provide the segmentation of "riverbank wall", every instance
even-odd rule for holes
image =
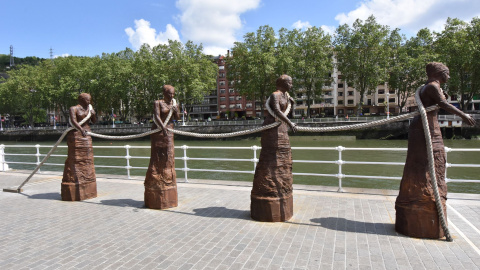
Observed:
[[[386,124],[375,127],[345,131],[327,132],[300,132],[294,133],[290,132],[290,136],[353,136],[357,139],[408,139],[408,134],[409,120]],[[0,141],[50,141],[57,140],[66,129],[42,129],[38,130],[26,129],[19,129],[0,132]],[[205,134],[210,133],[227,133],[241,131],[259,127],[259,125],[244,125],[227,124],[223,125],[177,125],[174,129]],[[471,127],[442,128],[442,133],[446,139],[470,139],[480,137],[480,126]],[[93,132],[106,135],[119,136],[138,134],[150,131],[150,126],[138,127],[123,127],[113,128],[109,126],[91,129]],[[341,122],[329,123],[302,123],[301,126],[310,127],[331,127],[358,124],[364,122],[346,121]],[[260,132],[226,139],[230,140],[260,137]],[[202,138],[175,135],[175,138],[186,140],[202,140]],[[136,140],[148,140],[150,136],[146,136]],[[103,140],[96,137],[95,140]]]

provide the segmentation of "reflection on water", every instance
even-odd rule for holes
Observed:
[[[356,140],[349,137],[333,137],[291,136],[291,147],[334,147],[339,146],[357,148],[407,148],[407,140]],[[348,150],[342,152],[342,160],[349,161],[372,161],[405,163],[406,151],[352,151]],[[390,176],[402,177],[403,165],[380,166],[376,165],[359,165],[347,164],[342,166],[342,173],[349,175]],[[130,149],[130,155],[134,157],[148,157],[142,159],[132,158],[129,164],[134,167],[148,167],[150,152],[150,140],[136,141],[99,141],[94,139],[94,146],[123,146],[127,144],[134,146],[148,146],[143,149]],[[230,158],[253,159],[253,150],[212,149],[188,149],[186,154],[190,157],[203,158]],[[218,170],[230,170],[253,171],[253,162],[212,160],[214,161],[188,161],[188,168],[210,168]],[[260,146],[260,138],[240,140],[212,140],[186,141],[176,140],[174,145],[202,146],[249,147],[255,145]],[[342,180],[343,187],[356,187],[390,189],[399,189],[399,180],[356,179],[346,178]],[[253,181],[253,174],[242,173],[196,172],[189,171],[187,176],[192,179],[205,179],[247,181]],[[305,150],[292,150],[293,160],[311,160],[334,161],[339,159],[339,153],[335,150],[323,150],[319,151]],[[126,156],[126,149],[105,149],[95,148],[95,165],[104,165],[126,166],[126,159],[98,158],[96,156]],[[325,174],[338,174],[338,164],[318,164],[294,162],[293,167],[294,172]],[[448,162],[455,164],[480,164],[480,152],[450,152],[448,156]],[[303,184],[338,186],[338,178],[332,177],[294,176],[294,183]],[[447,174],[449,178],[458,179],[480,179],[480,168],[448,168]],[[8,156],[6,161],[17,161],[36,162],[35,148],[7,148],[5,153],[27,153],[33,156]],[[449,183],[449,192],[456,192],[480,193],[480,184],[474,183]],[[445,140],[445,146],[452,148],[480,148],[480,140]],[[106,174],[121,174],[126,175],[126,169],[104,168],[97,168],[97,173]],[[6,145],[20,144],[39,145],[53,145],[55,142],[0,142]],[[32,170],[35,165],[9,164],[10,168]],[[66,157],[51,157],[47,163],[64,163]],[[64,166],[55,166],[49,165],[41,169],[45,170],[62,171]],[[131,175],[145,175],[147,169],[132,169]],[[66,155],[67,148],[60,148],[55,151],[55,155]],[[183,149],[175,149],[176,158],[183,156]],[[176,160],[177,169],[184,167],[182,160]],[[177,178],[184,178],[184,172],[177,170]],[[50,148],[41,148],[41,154],[47,153]],[[261,151],[257,151],[258,158]]]

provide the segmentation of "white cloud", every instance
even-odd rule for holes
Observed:
[[[150,22],[143,19],[133,21],[135,24],[135,30],[130,27],[125,29],[126,34],[129,36],[129,41],[137,51],[144,43],[148,44],[152,47],[161,44],[167,44],[169,39],[172,40],[180,40],[178,32],[171,24],[167,24],[165,32],[161,32],[157,33],[156,29],[150,27]]]
[[[255,9],[259,6],[260,0],[232,0],[228,1],[220,0],[179,0],[175,3],[182,13],[178,17],[182,27],[181,33],[184,40],[190,40],[196,43],[202,43],[204,46],[204,52],[209,54],[216,55],[220,54],[225,55],[227,50],[231,48],[236,40],[236,32],[241,29],[242,23],[240,15],[246,11]]]
[[[334,26],[330,26],[322,25],[321,27],[325,33],[333,36],[336,30],[336,27]]]
[[[351,25],[357,18],[362,20],[366,19],[373,14],[379,24],[388,25],[392,28],[400,28],[408,31],[415,32],[422,28],[428,27],[430,30],[441,31],[447,18],[450,17],[466,20],[470,20],[472,17],[480,15],[480,1],[476,0],[362,0],[357,8],[347,13],[338,14],[335,18],[341,24],[347,24]]]
[[[307,29],[311,27],[312,27],[310,23],[308,21],[304,22],[303,22],[300,20],[299,20],[293,24],[292,27],[299,29]]]
[[[67,57],[72,56],[68,53],[64,53],[64,54],[59,55],[55,55],[52,57],[56,58],[63,57]]]

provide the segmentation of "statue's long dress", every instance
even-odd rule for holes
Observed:
[[[444,237],[444,232],[440,224],[432,188],[429,171],[426,143],[424,135],[423,125],[420,116],[416,116],[410,124],[409,133],[407,158],[405,164],[403,176],[400,186],[400,191],[395,203],[396,215],[396,219],[395,228],[397,232],[408,236],[420,238],[440,238]],[[438,110],[427,112],[427,115],[433,148],[435,171],[438,188],[444,211],[446,215],[447,186],[445,180],[445,170],[446,158],[442,136],[437,117]],[[445,98],[440,89],[429,87],[420,92],[420,97],[425,108],[437,104]]]
[[[84,137],[80,131],[72,130],[67,135],[68,155],[65,164],[61,187],[61,196],[63,201],[79,201],[97,197],[97,191],[96,178],[94,164],[94,157],[92,143],[92,138],[89,136]],[[77,122],[79,122],[87,116],[88,111],[84,112],[77,112]],[[87,131],[90,131],[90,127],[88,121],[81,126]]]
[[[178,200],[176,178],[174,154],[174,136],[172,132],[168,132],[167,137],[160,131],[150,135],[151,141],[151,157],[144,184],[145,188],[144,198],[145,200],[145,207],[153,209],[164,209],[178,206]],[[161,112],[161,118],[164,122],[169,112],[169,107],[162,101]],[[173,129],[174,125],[172,119],[164,126]],[[157,125],[153,124],[151,130],[157,129]]]
[[[261,151],[259,161],[256,167],[251,194],[251,216],[253,220],[272,222],[285,221],[291,218],[293,214],[293,197],[292,193],[293,189],[292,161],[291,150],[288,133],[288,128],[287,124],[283,123],[277,127],[263,131],[261,137]],[[280,105],[281,110],[285,112],[289,99],[282,95],[277,95]],[[263,124],[264,126],[275,122],[275,118],[268,114],[267,115]],[[269,98],[273,100],[275,93]]]

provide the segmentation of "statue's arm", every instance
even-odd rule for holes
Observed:
[[[277,117],[281,119],[281,120],[289,125],[293,132],[296,132],[297,130],[297,126],[288,119],[288,117],[284,115],[280,108],[279,98],[274,92],[271,96],[270,101],[270,106],[273,110]]]
[[[439,105],[439,107],[450,113],[460,116],[467,124],[471,125],[475,125],[475,119],[468,115],[454,106],[448,103],[441,89],[431,85],[432,86],[426,86],[430,88],[428,89],[427,89],[429,97],[434,100],[435,103]]]
[[[156,120],[156,121],[160,126],[165,136],[167,134],[167,130],[165,126],[165,125],[161,119],[161,105],[162,107],[160,100],[156,100],[155,102],[154,100],[154,116]]]
[[[74,127],[79,131],[81,132],[84,137],[86,136],[86,132],[79,124],[77,120],[77,110],[76,106],[72,106],[71,108],[70,106],[70,121],[73,126]]]

